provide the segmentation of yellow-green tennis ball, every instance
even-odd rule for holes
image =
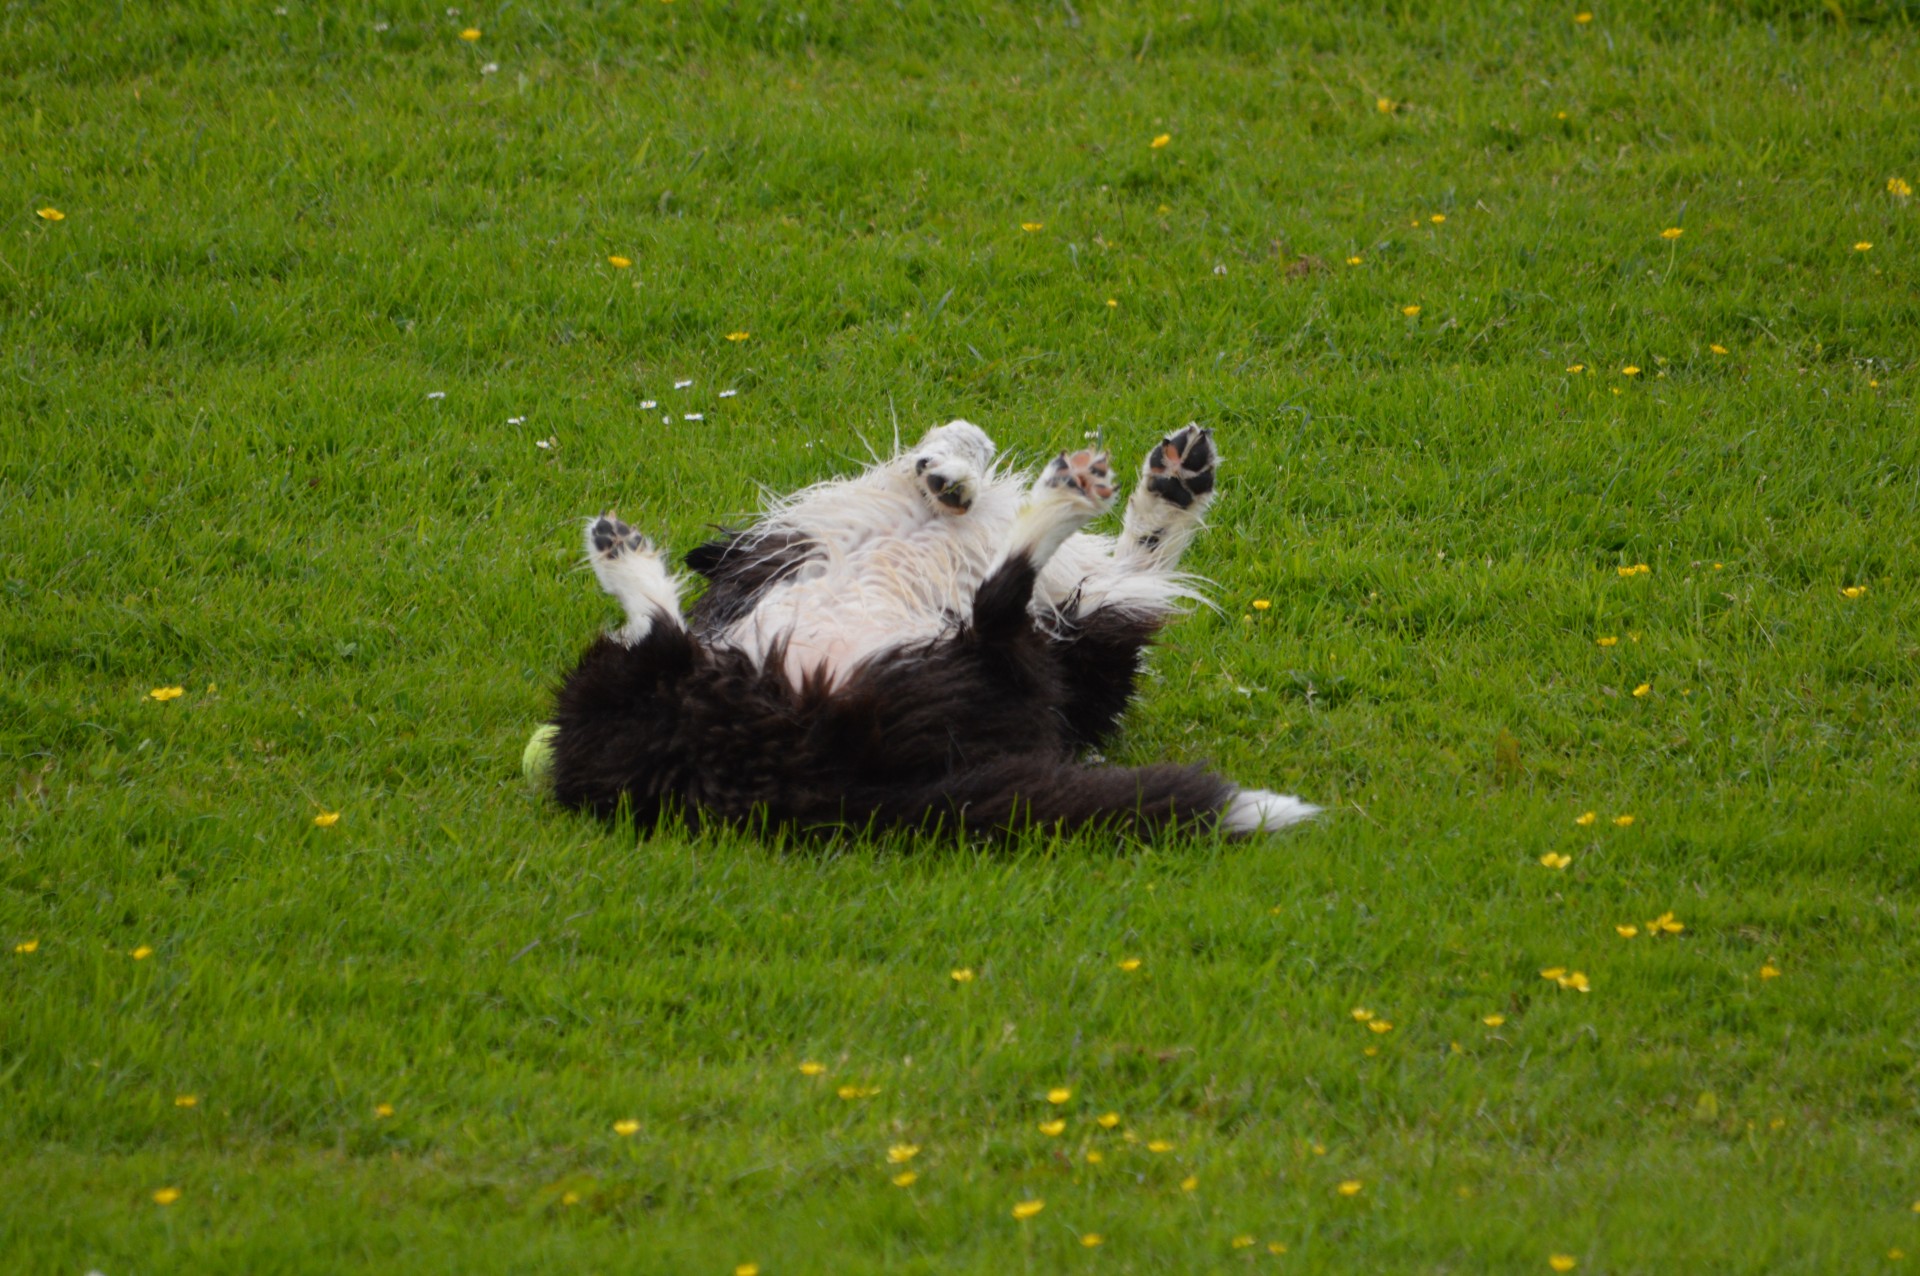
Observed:
[[[523,774],[529,780],[537,782],[546,780],[551,774],[553,765],[553,742],[558,734],[558,727],[552,724],[544,724],[533,732],[523,752],[522,763]]]

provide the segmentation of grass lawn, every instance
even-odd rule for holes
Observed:
[[[0,19],[0,1250],[7,1272],[1150,1272],[1883,1272],[1920,1265],[1920,267],[1920,28],[1900,4],[1404,4],[1390,7],[863,2],[90,4],[27,0]],[[683,551],[712,523],[958,415],[1033,459],[1102,428],[1126,462],[1188,419],[1214,426],[1226,458],[1212,528],[1188,557],[1221,604],[1170,628],[1115,760],[1194,760],[1329,807],[1320,823],[1268,842],[1031,836],[1008,848],[851,839],[804,846],[606,828],[551,808],[517,774],[560,671],[615,610],[579,565],[578,520],[608,506]]]

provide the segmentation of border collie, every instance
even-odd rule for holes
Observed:
[[[1025,826],[1104,827],[1135,834],[1216,828],[1235,836],[1275,830],[1313,816],[1318,809],[1293,797],[1238,786],[1195,766],[1103,766],[1082,758],[1109,737],[1133,694],[1145,645],[1182,603],[1199,598],[1195,580],[1175,570],[1213,497],[1218,456],[1209,431],[1190,424],[1148,452],[1117,539],[1079,530],[1115,502],[1110,458],[1098,449],[1059,454],[1035,478],[996,466],[996,446],[976,425],[959,420],[930,430],[917,446],[854,477],[824,482],[773,503],[751,526],[692,549],[684,564],[708,583],[688,614],[661,550],[610,512],[587,523],[586,554],[600,585],[623,606],[625,623],[590,644],[562,685],[549,728],[551,785],[558,802],[611,818],[624,806],[644,828],[675,810],[691,821],[765,822],[790,828],[909,828],[1003,835]]]

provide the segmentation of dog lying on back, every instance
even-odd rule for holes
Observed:
[[[699,820],[1005,833],[1027,826],[1108,827],[1146,835],[1168,827],[1249,835],[1309,819],[1317,809],[1289,796],[1241,787],[1194,766],[1097,766],[1076,759],[1108,738],[1133,694],[1144,647],[1197,588],[1176,567],[1213,497],[1217,457],[1209,431],[1190,424],[1148,452],[1117,539],[1080,531],[1116,498],[1108,455],[1093,449],[1058,455],[1034,479],[995,467],[995,444],[975,425],[957,420],[931,430],[917,446],[854,477],[817,484],[776,503],[749,528],[697,547],[684,560],[708,588],[683,617],[679,582],[654,544],[608,512],[588,524],[585,549],[600,585],[624,607],[625,624],[590,645],[561,687],[551,722],[550,784],[559,802],[610,818],[625,804],[644,828],[672,809]]]

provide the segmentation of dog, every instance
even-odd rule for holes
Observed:
[[[1318,813],[1298,798],[1239,786],[1195,766],[1104,766],[1087,756],[1111,736],[1134,693],[1145,649],[1164,622],[1201,596],[1194,578],[1176,570],[1214,495],[1219,456],[1210,431],[1192,424],[1164,438],[1146,454],[1117,539],[1080,530],[1116,501],[1110,457],[1097,448],[1060,453],[1031,477],[996,465],[996,445],[978,426],[956,419],[856,476],[821,483],[771,503],[755,522],[686,553],[685,566],[707,583],[689,611],[662,551],[610,511],[586,523],[586,557],[601,587],[621,604],[625,622],[589,645],[563,681],[549,725],[551,793],[561,804],[613,819],[623,808],[644,828],[675,812],[696,829],[707,821],[812,830],[869,828],[1007,835],[1028,827],[1105,828],[1137,835],[1216,829],[1232,837],[1279,830]]]

